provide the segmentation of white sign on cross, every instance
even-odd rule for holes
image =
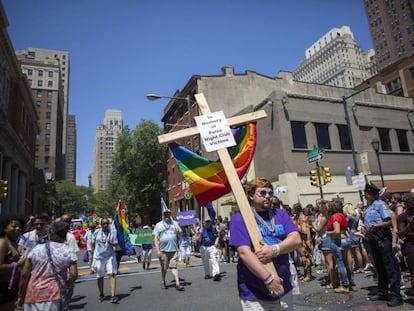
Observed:
[[[239,208],[254,248],[257,251],[260,247],[260,242],[263,238],[260,232],[244,190],[235,169],[231,158],[226,148],[217,150],[219,157]],[[159,143],[162,144],[200,133],[197,127],[193,127],[182,130],[173,132],[158,136]],[[266,118],[267,116],[263,110],[254,112],[227,119],[227,123],[231,126],[244,124],[250,122]],[[203,94],[196,94],[195,97],[202,115],[210,114],[210,111],[207,102]],[[268,271],[276,276],[278,275],[272,262],[265,264]]]

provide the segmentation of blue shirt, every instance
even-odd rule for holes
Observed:
[[[389,220],[391,217],[390,211],[388,206],[384,201],[377,199],[367,206],[366,210],[365,211],[365,225],[367,228],[371,225],[372,225],[383,222],[388,218]]]
[[[177,235],[179,226],[172,220],[170,219],[165,221],[165,220],[158,222],[154,228],[152,235],[159,240],[159,250],[162,252],[174,252],[178,251],[178,237]]]
[[[108,241],[112,243],[118,243],[116,230],[115,232],[111,230],[107,232],[103,231],[101,227],[100,229],[95,230],[94,234],[93,235],[93,240],[95,244],[94,255],[94,259],[105,259],[110,258],[110,257],[115,255],[114,247],[110,244],[109,245]]]

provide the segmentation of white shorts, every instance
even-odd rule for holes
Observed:
[[[99,259],[94,258],[93,261],[93,270],[97,272],[96,273],[97,278],[101,278],[105,276],[105,273],[109,275],[118,273],[117,272],[117,268],[116,257],[114,256],[109,257],[111,258]]]
[[[191,246],[187,246],[185,247],[180,246],[180,257],[179,261],[180,259],[181,261],[185,259],[186,257],[190,257],[191,255]]]

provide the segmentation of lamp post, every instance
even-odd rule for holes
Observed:
[[[385,186],[385,184],[382,169],[381,163],[379,155],[379,151],[380,143],[378,139],[377,138],[373,138],[371,142],[371,144],[375,152],[377,157],[377,161],[378,163],[379,169],[382,185],[383,189]]]

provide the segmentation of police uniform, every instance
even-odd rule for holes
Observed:
[[[378,277],[378,291],[376,295],[371,297],[370,300],[388,300],[388,306],[394,306],[402,302],[402,298],[400,292],[400,278],[394,259],[394,254],[392,250],[392,233],[390,227],[377,228],[372,226],[379,223],[390,221],[391,217],[390,211],[386,203],[378,198],[379,189],[373,185],[367,184],[365,191],[367,193],[372,193],[376,198],[367,205],[365,212],[365,226],[369,231],[367,233],[372,251],[372,255],[377,273]]]

